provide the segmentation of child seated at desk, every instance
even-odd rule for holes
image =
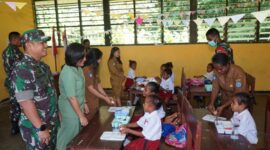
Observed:
[[[165,64],[165,65],[167,69],[171,69],[172,71],[172,73],[170,77],[173,83],[174,81],[174,75],[173,70],[173,66],[172,62],[168,62],[166,63]]]
[[[248,109],[253,103],[252,104],[252,100],[250,97],[248,93],[236,93],[232,100],[231,106],[232,110],[234,113],[232,119],[231,117],[231,121],[234,126],[239,126],[237,130],[239,134],[243,135],[251,144],[257,144],[258,140],[257,135],[257,131],[255,122],[253,118]]]
[[[214,70],[213,65],[214,64],[210,63],[207,65],[207,71],[204,75],[196,76],[193,77],[201,79],[204,81],[204,80],[208,80],[213,81],[214,77],[214,75],[213,68]]]
[[[136,123],[132,123],[125,125],[121,125],[120,128],[120,132],[123,133],[128,134],[132,134],[137,136],[141,138],[135,140],[131,142],[127,145],[125,146],[124,150],[137,150],[135,149],[141,150],[145,149],[150,150],[156,150],[159,148],[161,135],[161,121],[157,111],[160,107],[161,106],[161,102],[158,96],[156,95],[151,95],[146,97],[143,105],[144,111],[145,112],[144,116],[139,119]],[[137,127],[141,127],[142,131],[141,132],[136,130],[131,129],[131,128],[135,128]]]
[[[160,83],[161,89],[160,96],[164,101],[167,104],[170,99],[172,98],[174,91],[174,84],[171,79],[170,76],[171,78],[172,73],[171,69],[168,69],[168,68],[163,71],[163,72],[161,84]]]

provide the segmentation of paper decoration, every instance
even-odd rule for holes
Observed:
[[[133,21],[134,19],[134,14],[131,12],[129,12],[128,15]]]
[[[197,18],[196,20],[192,20],[198,25],[196,26],[200,26],[202,24],[203,20],[203,19]]]
[[[91,11],[87,9],[83,9],[82,12],[84,15],[88,15],[92,12]]]
[[[187,27],[189,27],[190,21],[191,20],[182,20],[183,25]]]
[[[156,21],[158,25],[160,25],[162,21],[161,19],[157,19]]]
[[[218,20],[221,25],[223,26],[229,21],[230,17],[228,16],[225,16],[221,17],[217,17]]]
[[[5,2],[12,10],[16,11],[16,2]]]
[[[231,16],[231,18],[234,24],[236,23],[246,15],[244,14],[241,14],[237,15]]]
[[[179,20],[175,20],[173,21],[174,25],[178,26],[179,24],[180,26],[181,21]]]
[[[27,4],[24,2],[16,2],[16,6],[20,9],[21,9]]]
[[[251,13],[261,24],[270,14],[270,10],[266,10],[264,11],[260,11]]]
[[[211,27],[215,21],[217,19],[215,18],[207,18],[203,20],[209,25],[207,26],[210,26]]]
[[[137,26],[138,25],[142,25],[143,21],[143,20],[139,15],[136,19]]]

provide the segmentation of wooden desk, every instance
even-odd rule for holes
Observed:
[[[100,137],[104,131],[112,131],[111,123],[114,117],[113,113],[108,112],[108,106],[103,106],[101,107],[100,107],[99,111],[89,123],[86,127],[83,128],[80,132],[70,143],[68,147],[70,147],[70,150],[91,150],[95,149],[95,150],[99,149],[108,150],[116,150],[121,149],[122,145],[123,142],[113,141],[104,141],[100,140]],[[131,112],[131,116],[133,115],[135,108],[136,107],[132,107]]]
[[[204,87],[205,86],[191,86],[189,89],[190,100],[191,100],[196,96],[201,96],[210,97],[211,96],[211,92],[206,91]]]
[[[208,113],[209,112],[205,109],[194,109],[194,114],[196,115],[197,119],[201,121],[202,123],[202,134],[201,149],[204,150],[235,150],[262,149],[270,149],[270,135],[266,135],[263,133],[258,133],[258,137],[259,141],[258,144],[254,145],[250,144],[246,139],[246,138],[240,135],[238,140],[232,140],[229,135],[218,134],[215,127],[213,123],[207,122],[202,120],[202,117]]]

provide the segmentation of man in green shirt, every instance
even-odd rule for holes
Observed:
[[[11,134],[14,135],[15,135],[20,132],[19,131],[18,123],[21,111],[20,108],[19,104],[18,104],[14,94],[14,91],[11,86],[11,78],[10,80],[11,73],[16,63],[17,63],[22,59],[23,55],[23,54],[19,49],[20,45],[21,47],[20,37],[20,33],[16,32],[10,32],[9,35],[9,43],[8,47],[4,50],[2,56],[3,60],[3,64],[6,75],[5,83],[5,86],[8,90],[10,98],[10,112],[11,126],[12,124],[11,130]]]
[[[57,104],[57,97],[53,82],[53,77],[51,72],[49,66],[42,62],[41,59],[47,55],[47,43],[51,38],[44,35],[43,31],[35,29],[33,29],[25,32],[22,37],[21,41],[25,50],[25,54],[21,61],[17,63],[11,75],[12,84],[15,90],[15,94],[16,98],[22,109],[19,125],[21,132],[22,137],[26,144],[26,148],[29,150],[54,150],[56,145],[56,141],[57,131],[59,124]]]

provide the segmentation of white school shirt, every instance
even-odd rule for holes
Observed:
[[[133,79],[135,79],[136,75],[135,76],[135,72],[131,67],[128,72],[128,78]]]
[[[242,135],[252,144],[257,144],[258,140],[257,135],[257,131],[255,122],[253,118],[248,110],[249,109],[246,109],[240,113],[236,112],[234,112],[232,119],[231,117],[231,122],[234,124],[239,125],[238,129],[238,133]]]
[[[212,72],[208,72],[203,75],[205,78],[211,81],[213,81],[215,76],[214,73],[214,71],[210,71]]]
[[[173,94],[174,92],[174,84],[171,79],[172,78],[169,78],[166,80],[162,78],[161,84],[160,85],[163,89],[172,91]]]
[[[163,106],[161,106],[157,111],[160,118],[161,119],[163,119],[165,116],[165,112]]]
[[[173,71],[170,77],[173,83],[174,83],[174,74]]]
[[[150,113],[145,113],[143,117],[140,118],[137,122],[137,123],[143,130],[142,129],[142,134],[143,134],[145,139],[148,140],[152,141],[159,140],[161,137],[162,130],[161,127],[161,120],[159,116],[157,111],[154,111]]]

